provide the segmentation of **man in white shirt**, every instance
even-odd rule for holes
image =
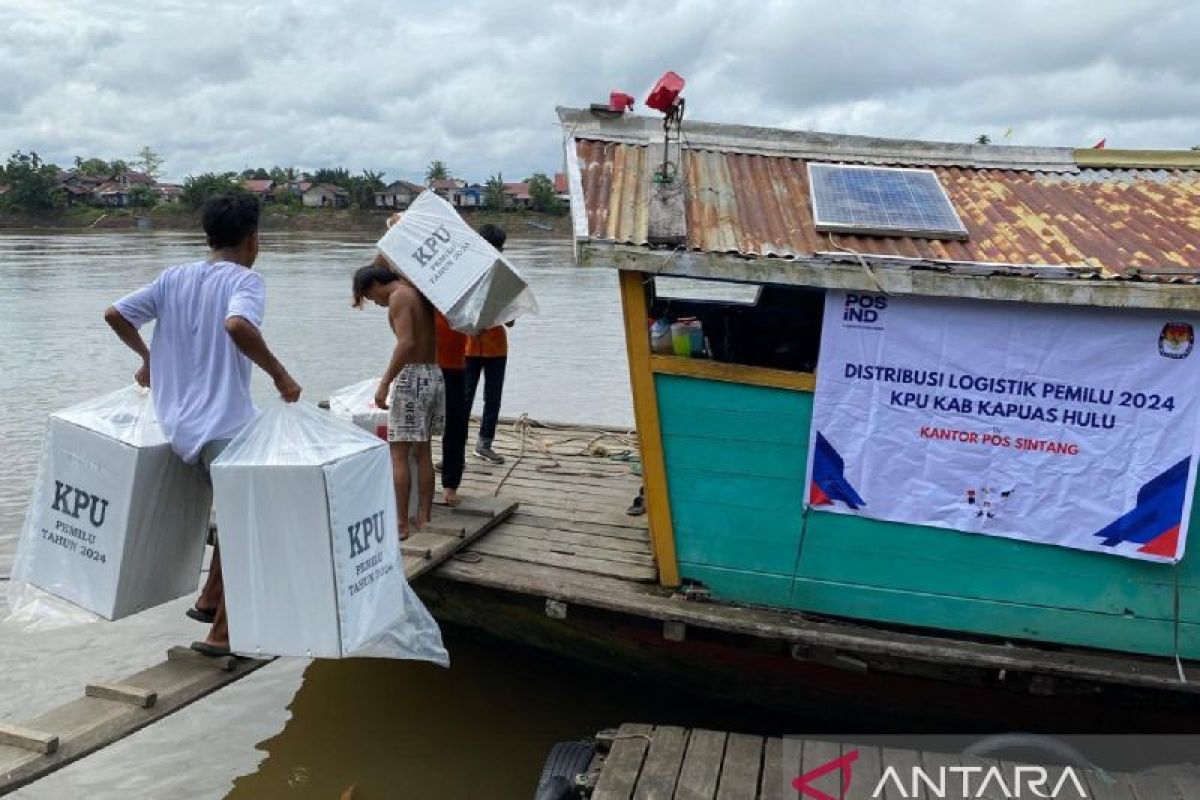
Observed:
[[[245,196],[218,196],[206,202],[201,217],[211,251],[205,260],[166,269],[150,284],[119,300],[105,311],[105,319],[120,339],[143,359],[134,379],[142,386],[152,386],[154,406],[161,426],[174,451],[187,463],[198,463],[207,477],[209,468],[226,444],[257,414],[250,395],[251,361],[266,371],[285,402],[296,402],[302,390],[271,352],[259,330],[264,317],[265,289],[262,276],[251,271],[258,253],[259,204],[256,198]],[[191,646],[211,656],[230,653],[219,549],[215,548],[208,579],[188,617],[213,624],[206,639]],[[157,323],[149,349],[137,329],[153,319]]]

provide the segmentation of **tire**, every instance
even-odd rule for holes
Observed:
[[[575,790],[575,776],[587,772],[595,752],[594,744],[584,742],[559,742],[554,745],[546,759],[534,798],[538,800],[572,800],[578,796]]]

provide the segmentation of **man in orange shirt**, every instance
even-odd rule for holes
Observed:
[[[437,342],[437,361],[442,372],[446,389],[445,410],[446,418],[442,444],[442,460],[440,469],[445,503],[452,507],[461,503],[457,490],[460,485],[465,463],[465,453],[470,407],[467,403],[465,383],[467,336],[451,328],[443,315],[436,313]]]
[[[466,380],[465,403],[468,416],[473,405],[481,374],[484,380],[484,404],[477,441],[473,452],[475,456],[494,464],[504,464],[504,458],[495,452],[492,447],[498,421],[507,360],[507,337],[503,325],[484,330],[480,335],[468,337],[466,349]],[[480,227],[479,234],[497,250],[502,251],[507,238],[505,230],[490,224]]]

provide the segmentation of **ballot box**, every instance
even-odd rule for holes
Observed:
[[[381,378],[373,378],[344,387],[331,394],[329,398],[329,409],[333,415],[350,422],[384,440],[387,440],[388,412],[375,406],[374,396]]]
[[[310,405],[274,403],[232,441],[212,467],[231,647],[241,654],[338,658],[362,655],[425,657],[429,653],[444,655],[436,625],[405,582],[399,548],[395,499],[387,444],[378,438]],[[381,649],[377,646],[382,636],[396,646]]]
[[[50,415],[41,460],[13,570],[13,612],[37,603],[37,592],[26,591],[33,587],[112,621],[196,591],[209,524],[211,491],[198,466],[185,464],[169,446],[157,422],[149,391],[132,386]]]
[[[537,312],[537,305],[533,293],[514,266],[466,223],[446,200],[427,190],[417,198],[377,244],[378,249],[393,267],[408,278],[445,317],[453,329],[470,334],[512,321],[524,314]]]

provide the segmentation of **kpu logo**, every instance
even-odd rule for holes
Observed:
[[[1065,767],[1054,779],[1047,768],[1034,765],[981,765],[941,766],[935,769],[913,766],[900,770],[887,764],[868,796],[872,798],[929,798],[933,800],[957,800],[961,798],[1003,798],[1007,800],[1046,798],[1053,800],[1092,800],[1083,783],[1072,767]],[[854,749],[792,780],[792,787],[811,800],[845,800],[853,782],[853,766],[860,757],[860,750]],[[825,777],[837,772],[837,780]],[[817,788],[818,781],[826,788]]]
[[[347,526],[350,543],[350,558],[356,558],[371,548],[373,539],[376,544],[381,544],[384,540],[385,531],[384,526],[384,512],[380,511]]]
[[[1164,325],[1159,337],[1158,344],[1159,354],[1166,358],[1179,359],[1186,358],[1191,352],[1194,346],[1195,337],[1193,327],[1190,323],[1169,322]]]
[[[96,528],[103,526],[109,501],[96,495],[56,480],[52,510],[61,512],[78,520],[84,510],[88,510],[88,518]]]
[[[431,234],[417,250],[413,252],[412,257],[420,266],[424,266],[430,262],[443,246],[451,242],[451,236],[445,225],[441,225]]]
[[[877,295],[847,293],[843,309],[843,322],[874,324],[880,321],[881,315],[888,305],[888,297]]]

